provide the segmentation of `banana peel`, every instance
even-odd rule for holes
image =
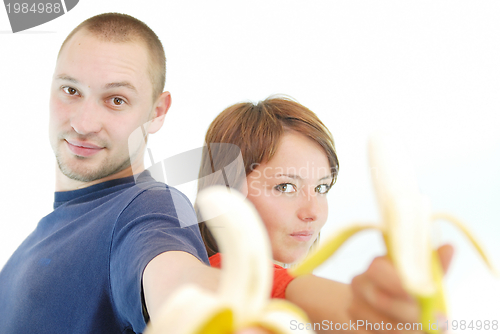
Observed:
[[[443,286],[443,272],[437,253],[433,248],[431,242],[431,224],[436,220],[440,219],[449,221],[464,233],[492,272],[496,275],[496,271],[477,240],[467,228],[458,219],[447,213],[432,213],[429,200],[420,193],[415,173],[409,159],[405,154],[405,150],[389,137],[379,135],[371,138],[369,144],[369,155],[372,172],[372,179],[382,219],[382,225],[370,224],[355,224],[342,229],[322,244],[316,251],[312,253],[301,263],[289,271],[292,275],[297,276],[309,273],[332,255],[349,238],[359,232],[369,229],[377,229],[382,233],[387,251],[388,256],[395,266],[407,291],[417,299],[421,308],[421,321],[423,330],[428,333],[437,334],[441,332],[438,326],[434,326],[438,330],[432,329],[430,325],[446,317],[447,312],[445,296]]]
[[[191,285],[183,286],[172,295],[161,308],[158,319],[149,325],[144,334],[163,334],[167,333],[184,334],[229,334],[249,327],[261,327],[274,334],[286,334],[297,333],[297,330],[291,330],[290,325],[294,320],[301,323],[309,322],[305,313],[295,305],[284,300],[270,299],[272,285],[273,269],[271,262],[271,248],[266,230],[255,208],[237,191],[230,192],[227,187],[215,186],[206,189],[198,194],[197,204],[203,217],[214,217],[206,222],[215,238],[223,255],[220,285],[216,293]],[[309,330],[304,330],[299,333],[315,333]]]

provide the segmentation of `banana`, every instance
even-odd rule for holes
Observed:
[[[405,154],[405,150],[389,137],[379,135],[371,138],[369,144],[369,155],[372,172],[372,179],[382,219],[382,225],[357,223],[342,229],[322,244],[315,252],[310,254],[302,263],[289,271],[292,275],[297,276],[309,273],[332,255],[348,238],[361,231],[368,229],[377,229],[382,233],[386,247],[388,256],[395,266],[402,280],[405,289],[417,299],[421,308],[421,318],[422,328],[429,333],[436,334],[440,332],[439,326],[428,326],[447,316],[446,305],[443,287],[443,274],[437,253],[431,246],[431,225],[434,220],[441,219],[450,221],[466,235],[492,272],[496,274],[495,269],[478,242],[459,220],[449,214],[441,213],[432,214],[429,200],[420,193],[416,176],[409,159]],[[437,331],[431,328],[438,327]]]
[[[272,285],[273,269],[271,262],[271,249],[266,231],[255,208],[240,194],[225,187],[215,186],[204,190],[198,194],[197,203],[203,216],[208,217],[207,224],[217,241],[223,255],[220,286],[216,294],[193,285],[186,285],[177,290],[161,308],[159,319],[148,326],[144,334],[229,334],[245,328],[258,326],[277,334],[289,334],[298,332],[290,329],[292,321],[307,323],[307,317],[301,309],[287,301],[270,299]],[[315,333],[304,329],[301,333]]]

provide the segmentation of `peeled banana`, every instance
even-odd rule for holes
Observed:
[[[431,246],[431,223],[437,219],[448,220],[464,232],[494,274],[494,268],[477,241],[459,220],[448,214],[432,214],[429,200],[420,193],[416,177],[409,158],[405,156],[405,150],[398,146],[397,140],[393,140],[387,136],[380,135],[371,138],[369,145],[369,155],[372,172],[372,179],[382,218],[382,224],[358,224],[346,227],[326,241],[300,264],[289,271],[292,275],[297,276],[309,273],[328,258],[350,237],[358,232],[368,229],[378,229],[382,233],[387,250],[388,256],[394,264],[407,291],[416,297],[421,307],[421,317],[422,329],[429,333],[436,334],[441,332],[438,326],[430,326],[446,316],[446,305],[442,282],[443,278],[443,272],[436,252]]]
[[[216,294],[193,285],[183,287],[173,294],[162,307],[159,318],[147,328],[145,334],[163,334],[167,333],[184,334],[229,334],[245,328],[258,326],[277,334],[285,334],[298,333],[290,329],[292,321],[304,323],[308,323],[307,316],[300,308],[284,300],[270,299],[272,285],[273,269],[271,262],[271,249],[266,231],[255,208],[240,194],[225,187],[215,186],[204,190],[198,194],[197,204],[204,217],[212,217],[207,223],[218,244],[223,255],[220,286]],[[304,330],[299,333],[315,333],[308,330]]]

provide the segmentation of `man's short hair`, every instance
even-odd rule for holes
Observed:
[[[113,13],[104,13],[90,18],[84,21],[79,25],[67,36],[60,49],[58,57],[67,42],[79,31],[83,29],[89,32],[94,36],[105,41],[119,43],[123,43],[137,41],[143,42],[148,49],[150,60],[148,71],[153,87],[153,101],[163,92],[165,83],[166,69],[166,58],[162,44],[156,34],[143,22],[127,14]]]

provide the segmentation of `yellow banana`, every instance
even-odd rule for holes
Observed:
[[[296,334],[297,330],[291,330],[290,325],[294,320],[301,323],[308,323],[307,317],[301,309],[286,301],[270,299],[272,285],[273,269],[271,262],[271,249],[266,231],[255,208],[242,195],[235,191],[230,193],[227,187],[216,186],[207,189],[199,193],[197,201],[199,208],[218,244],[223,255],[220,286],[216,294],[192,285],[183,287],[173,294],[161,309],[159,319],[148,327],[145,334],[228,334],[248,327],[259,326],[277,334]],[[313,331],[304,330],[299,333],[314,333]]]
[[[443,275],[441,266],[436,252],[431,246],[431,223],[437,219],[444,219],[452,222],[467,236],[491,270],[495,273],[493,266],[476,240],[460,221],[448,214],[432,214],[429,201],[420,193],[415,175],[409,158],[405,156],[405,151],[394,141],[387,137],[380,136],[371,138],[369,145],[370,164],[372,171],[372,179],[382,218],[382,225],[364,224],[356,224],[343,229],[321,245],[315,252],[310,255],[300,264],[290,271],[292,275],[296,276],[309,273],[328,258],[350,237],[360,231],[367,229],[377,229],[382,232],[389,257],[394,264],[400,275],[406,290],[418,299],[421,309],[421,320],[423,331],[435,334],[440,333],[439,326],[430,326],[446,315],[446,305],[442,282]]]

